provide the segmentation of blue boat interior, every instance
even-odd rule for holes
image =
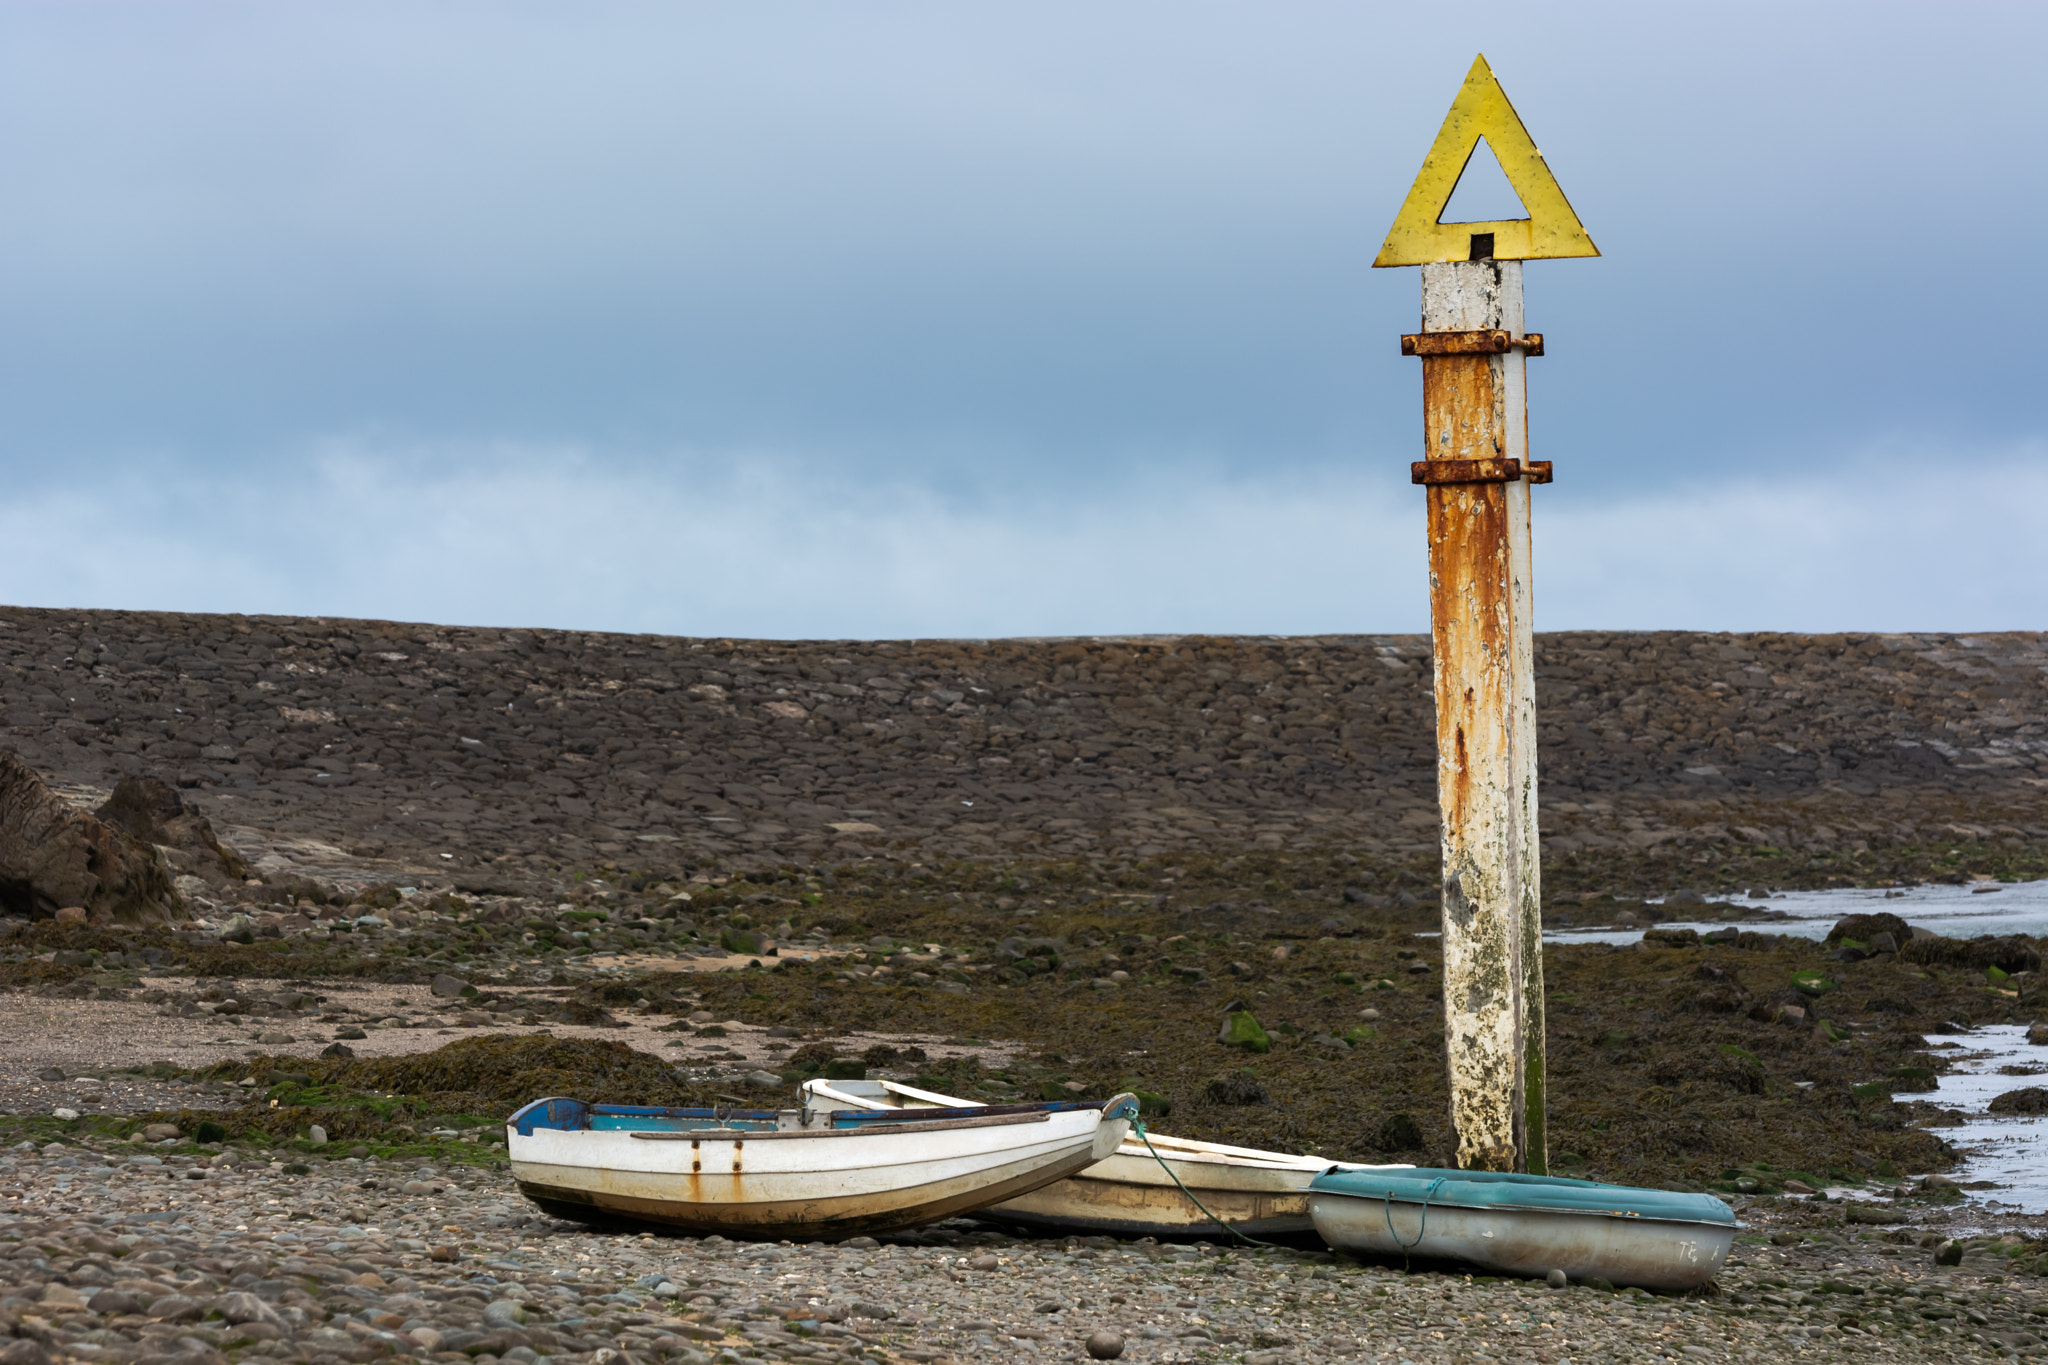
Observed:
[[[1433,1168],[1415,1168],[1398,1170],[1326,1171],[1312,1180],[1310,1193],[1336,1194],[1380,1201],[1485,1209],[1532,1209],[1668,1221],[1700,1222],[1731,1226],[1736,1222],[1731,1206],[1711,1194],[1665,1191],[1549,1176]]]
[[[507,1125],[521,1136],[532,1136],[536,1130],[678,1132],[704,1130],[760,1132],[881,1127],[905,1123],[984,1118],[999,1114],[1102,1109],[1102,1101],[1045,1102],[1040,1104],[954,1108],[825,1111],[688,1108],[595,1104],[573,1098],[553,1097],[533,1101],[510,1116]]]

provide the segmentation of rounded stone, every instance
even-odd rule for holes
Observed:
[[[1562,1289],[1568,1286],[1568,1277],[1562,1269],[1554,1268],[1546,1274],[1545,1281],[1551,1289]]]
[[[1093,1332],[1087,1339],[1084,1347],[1091,1358],[1099,1360],[1112,1360],[1122,1356],[1125,1346],[1125,1340],[1122,1334],[1113,1330],[1104,1329]]]

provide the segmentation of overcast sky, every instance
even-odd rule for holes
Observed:
[[[1604,256],[1529,265],[1533,453],[1558,467],[1537,503],[1538,628],[1965,629],[2048,628],[2048,442],[2039,225],[2048,219],[2048,5],[1495,6],[1475,25],[1450,8],[1306,3],[186,4],[0,4],[0,536],[0,600],[31,605],[309,613],[767,637],[1425,629],[1418,369],[1396,338],[1416,326],[1418,271],[1368,266],[1475,52],[1484,50]]]

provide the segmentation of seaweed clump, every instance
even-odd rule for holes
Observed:
[[[472,1102],[469,1106],[518,1106],[547,1095],[565,1095],[597,1102],[628,1104],[675,1104],[682,1088],[670,1066],[661,1059],[611,1040],[485,1036],[458,1040],[432,1052],[331,1064],[319,1077],[324,1086],[410,1095],[458,1096]]]
[[[514,1110],[535,1099],[556,1094],[605,1103],[706,1107],[724,1098],[708,1088],[682,1081],[662,1059],[610,1040],[499,1036],[464,1038],[429,1053],[364,1060],[337,1058],[315,1061],[266,1057],[207,1069],[202,1075],[256,1080],[248,1101],[240,1110],[168,1111],[148,1116],[150,1121],[174,1122],[187,1132],[203,1122],[229,1136],[261,1135],[287,1141],[319,1125],[333,1141],[412,1142],[424,1127],[492,1129]]]
[[[1994,967],[2007,974],[2037,971],[2041,965],[2041,953],[2027,937],[2019,935],[1984,936],[1968,939],[1938,937],[1917,939],[1904,945],[1899,954],[1899,961],[1921,965],[1982,970]]]

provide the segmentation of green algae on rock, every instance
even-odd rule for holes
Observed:
[[[1235,1009],[1226,1014],[1218,1039],[1222,1045],[1262,1054],[1271,1051],[1271,1038],[1249,1010]]]

